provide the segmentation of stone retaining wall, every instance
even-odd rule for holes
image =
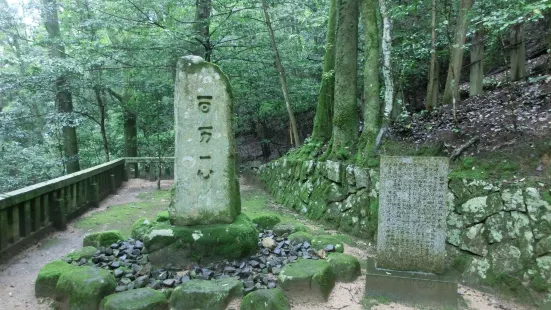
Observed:
[[[513,277],[530,288],[535,288],[543,294],[547,290],[546,286],[551,282],[551,207],[549,202],[543,199],[541,194],[550,189],[539,183],[535,187],[520,183],[514,184],[450,179],[448,196],[447,239],[448,264],[462,272],[463,279],[469,282],[493,283],[505,277]],[[260,167],[259,176],[265,183],[268,190],[278,202],[301,213],[312,219],[319,220],[341,231],[349,233],[365,239],[373,239],[377,223],[379,173],[378,169],[371,169],[342,164],[338,162],[293,161],[283,158]]]

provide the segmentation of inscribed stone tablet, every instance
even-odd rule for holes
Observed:
[[[177,66],[174,103],[175,115],[175,195],[169,210],[171,222],[175,225],[195,225],[225,223],[231,223],[240,212],[239,186],[235,166],[235,142],[232,123],[233,117],[233,101],[230,85],[226,76],[216,65],[205,62],[202,58],[195,56],[187,56],[180,59]]]
[[[377,268],[407,271],[441,273],[444,269],[446,227],[446,198],[448,175],[448,159],[441,157],[381,157],[380,172],[380,186],[379,209],[377,244]]]

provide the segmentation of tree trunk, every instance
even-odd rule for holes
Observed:
[[[329,14],[328,27],[326,38],[326,44],[323,65],[323,71],[319,96],[314,121],[314,125],[312,135],[312,140],[315,141],[327,142],[331,137],[334,99],[334,94],[335,76],[334,72],[335,64],[335,51],[336,29],[336,0],[331,0],[331,5]]]
[[[124,133],[125,155],[127,157],[138,157],[138,151],[137,153],[138,148],[137,143],[137,116],[135,112],[129,111],[124,112]]]
[[[524,27],[524,23],[520,23],[511,27],[509,45],[510,43],[510,57],[511,69],[510,73],[511,77],[511,81],[515,81],[526,78],[526,55]]]
[[[212,0],[196,0],[196,16],[195,21],[194,28],[196,35],[196,39],[198,42],[197,48],[194,54],[203,57],[206,61],[210,62],[212,54],[212,47],[210,43],[210,17],[212,9]]]
[[[463,64],[464,47],[468,25],[468,20],[467,15],[473,4],[473,0],[461,0],[454,39],[454,43],[452,47],[449,66],[447,76],[446,85],[442,101],[444,105],[451,104],[455,98],[455,102],[459,102],[459,86],[462,66]]]
[[[282,88],[287,111],[289,116],[290,123],[290,127],[295,146],[298,147],[302,144],[301,143],[296,122],[292,109],[287,85],[286,78],[285,70],[281,63],[279,54],[276,43],[275,38],[274,32],[271,24],[270,17],[268,11],[268,6],[266,0],[262,0],[262,2],[265,20],[268,30],[275,58],[275,64],[279,72],[280,81]]]
[[[358,34],[358,0],[338,0],[336,50],[335,75],[335,94],[333,127],[331,151],[328,157],[336,159],[347,159],[352,155],[356,146],[358,134],[357,79]]]
[[[431,59],[429,71],[429,76],[427,88],[426,109],[430,111],[437,106],[438,101],[439,87],[439,64],[437,60],[436,49],[436,30],[437,2],[436,0],[432,0],[432,22],[431,29],[432,27],[431,48]]]
[[[470,57],[471,61],[470,68],[470,97],[475,96],[483,92],[483,73],[484,45],[484,26],[481,22],[477,27],[472,43]]]
[[[110,161],[108,142],[105,123],[106,116],[105,105],[105,101],[103,98],[99,85],[96,85],[94,88],[95,93],[98,104],[100,116],[100,122],[99,120],[100,129],[102,137],[104,151],[105,153],[106,162]]]
[[[381,57],[379,34],[377,23],[378,0],[362,0],[361,6],[361,11],[365,35],[365,50],[364,87],[363,95],[364,99],[363,118],[363,129],[358,146],[359,162],[364,161],[374,149],[377,134],[380,128],[381,111],[380,102],[380,84],[379,79],[380,69],[380,55]]]
[[[391,65],[391,36],[392,22],[386,8],[385,0],[379,0],[379,7],[381,15],[383,19],[383,36],[382,41],[383,67],[383,75],[385,83],[384,105],[383,114],[383,123],[387,126],[390,122],[390,117],[394,103],[394,86]]]
[[[43,11],[42,11],[45,27],[48,33],[51,57],[65,59],[64,47],[57,42],[61,39],[57,9],[57,4],[55,0],[43,0]],[[76,132],[76,127],[69,121],[65,121],[62,127],[64,150],[64,160],[66,161],[67,173],[73,173],[79,171],[80,167],[78,153],[78,144]],[[72,97],[67,84],[65,76],[61,75],[56,78],[54,85],[54,90],[56,94],[55,100],[59,113],[70,115],[73,111]]]

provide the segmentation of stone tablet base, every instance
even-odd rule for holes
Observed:
[[[149,260],[154,266],[163,267],[169,264],[173,267],[184,268],[192,263],[205,263],[221,259],[237,259],[254,253],[258,248],[258,232],[249,218],[243,214],[239,214],[232,224],[222,224],[187,226],[172,226],[167,221],[161,222],[151,222],[145,219],[139,220],[133,227],[132,237],[137,239],[144,240],[145,248],[149,256]]]
[[[366,296],[372,298],[383,297],[391,301],[402,302],[411,305],[427,307],[434,307],[434,309],[457,309],[458,292],[457,276],[451,272],[440,275],[416,273],[412,272],[382,270],[375,268],[375,262],[373,258],[368,258],[367,266],[366,287]]]

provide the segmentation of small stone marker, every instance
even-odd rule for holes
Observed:
[[[236,171],[236,155],[233,128],[233,100],[229,80],[218,66],[204,61],[200,56],[187,56],[180,59],[177,66],[174,103],[175,111],[175,146],[175,195],[169,210],[171,223],[175,225],[198,225],[224,223],[231,223],[240,212],[239,186]]]
[[[377,268],[405,271],[414,271],[440,273],[444,271],[446,227],[446,202],[448,166],[448,159],[441,157],[381,157],[380,174],[380,189],[377,246]]]

